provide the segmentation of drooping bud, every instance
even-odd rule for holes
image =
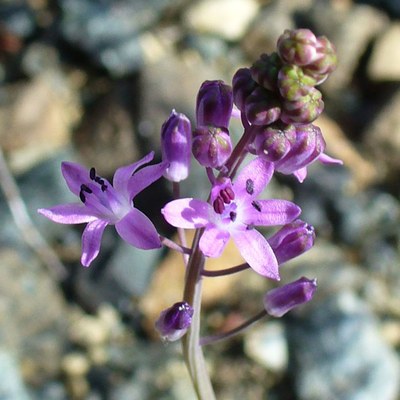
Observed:
[[[272,91],[276,89],[277,84],[278,72],[282,66],[282,62],[278,54],[275,52],[269,55],[267,54],[262,54],[256,62],[250,67],[251,76],[256,83],[265,88]]]
[[[191,324],[194,310],[187,302],[178,302],[169,308],[161,312],[161,313],[155,324],[155,326],[160,335],[163,340],[170,341],[175,341],[179,339],[184,335]]]
[[[324,103],[322,99],[322,95],[320,91],[312,87],[308,92],[308,94],[294,101],[283,101],[282,106],[281,120],[288,124],[307,124],[313,122],[322,112],[324,108]]]
[[[308,29],[297,29],[295,30],[285,30],[283,34],[279,38],[277,42],[277,48],[279,55],[285,63],[301,66],[307,65],[313,62],[321,56],[317,51],[317,39],[313,33]]]
[[[281,114],[281,103],[278,97],[271,91],[269,91],[258,86],[246,99],[245,104],[245,109],[244,109],[246,117],[249,122],[254,125],[268,125],[278,120]]]
[[[305,96],[309,94],[310,90],[316,85],[316,80],[309,76],[304,74],[303,69],[295,65],[284,65],[280,70],[278,76],[278,85],[279,91],[282,97],[290,101],[298,100]]]
[[[269,315],[276,317],[281,317],[289,311],[298,306],[308,302],[312,299],[317,287],[317,282],[315,278],[311,280],[303,277],[295,281],[281,287],[270,290],[265,295],[263,300],[265,309]]]
[[[161,148],[163,161],[169,162],[169,166],[164,173],[164,177],[169,180],[174,182],[178,182],[187,178],[190,170],[191,154],[191,141],[192,137],[191,128],[191,124],[188,118],[183,114],[173,110],[168,118],[161,127]]]
[[[271,162],[275,162],[281,159],[290,151],[291,147],[296,141],[296,128],[292,125],[287,125],[278,121],[272,125],[255,127],[255,138],[252,147],[254,153]]]
[[[193,135],[192,152],[197,161],[204,167],[218,168],[224,164],[232,153],[232,142],[227,129],[222,127],[204,126],[199,126],[194,130]]]
[[[232,87],[219,80],[214,80],[210,81],[205,81],[201,86],[197,95],[196,108],[196,126],[211,126],[228,128],[230,119],[232,114],[233,100]]]
[[[304,73],[312,77],[316,80],[318,84],[322,83],[328,76],[328,75],[334,71],[337,65],[337,55],[336,50],[334,46],[325,36],[317,37],[317,50],[318,56],[316,60],[304,67]]]
[[[313,246],[315,238],[315,232],[314,227],[299,219],[291,223],[286,225],[268,239],[268,243],[271,245],[279,264],[283,264],[285,262],[302,254],[307,251]]]
[[[320,128],[312,124],[301,126],[296,126],[296,142],[292,145],[290,150],[286,155],[286,156],[274,163],[275,170],[284,174],[291,174],[302,168],[306,167],[314,161],[324,152],[326,145]]]
[[[257,86],[257,83],[253,79],[249,68],[242,68],[237,71],[233,77],[232,83],[233,91],[233,99],[236,106],[242,111],[244,111],[245,103],[246,98],[250,95]]]

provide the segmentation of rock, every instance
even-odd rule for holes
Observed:
[[[30,82],[10,84],[2,88],[2,94],[6,100],[0,107],[0,143],[8,157],[11,169],[15,172],[20,173],[26,171],[34,165],[66,147],[70,141],[71,130],[80,115],[80,105],[75,92],[64,75],[60,71],[48,70],[37,76]]]
[[[23,382],[17,360],[13,354],[9,350],[2,347],[0,350],[0,369],[2,372],[2,378],[0,381],[0,395],[2,399],[9,400],[30,400],[31,398]]]
[[[18,252],[12,249],[1,249],[2,269],[0,284],[0,341],[8,349],[14,351],[21,361],[22,369],[25,380],[31,383],[39,384],[58,373],[60,356],[62,350],[65,343],[65,332],[67,307],[57,287],[43,268],[32,255],[20,248]]]
[[[88,0],[62,0],[61,7],[63,16],[61,25],[62,33],[67,41],[87,53],[96,64],[106,69],[111,75],[119,77],[137,71],[144,63],[150,47],[154,44],[154,40],[150,40],[149,34],[144,32],[155,23],[167,6],[171,4],[171,0],[141,0],[137,1],[121,0],[116,3],[104,2],[92,2]]]
[[[368,63],[367,72],[370,79],[377,81],[400,81],[400,52],[396,51],[398,44],[400,41],[400,22],[394,22],[389,27],[377,40],[374,44],[371,56]]]
[[[287,369],[288,363],[288,348],[283,325],[277,321],[269,321],[264,324],[252,327],[245,335],[244,344],[245,353],[251,358],[271,371],[281,373]]]
[[[186,23],[189,29],[205,33],[209,33],[221,36],[227,40],[234,41],[241,38],[252,20],[257,14],[259,7],[258,3],[253,0],[203,0],[192,5],[184,15]]]
[[[400,90],[397,90],[395,94],[379,112],[368,126],[364,133],[365,143],[370,155],[377,167],[381,169],[384,176],[390,178],[397,176],[400,169],[400,160],[398,156],[400,149]]]
[[[317,304],[313,301],[312,312],[303,315],[301,319],[287,319],[287,328],[291,359],[290,365],[294,376],[296,389],[300,400],[318,400],[322,399],[331,400],[374,400],[378,398],[384,400],[396,400],[399,387],[399,361],[394,351],[386,344],[381,336],[376,320],[363,301],[350,291],[343,290],[329,296]]]

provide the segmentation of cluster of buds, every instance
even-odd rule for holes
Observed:
[[[305,176],[304,168],[323,154],[325,147],[324,139],[318,127],[311,124],[320,115],[324,108],[321,92],[315,87],[323,82],[336,67],[337,59],[334,47],[325,36],[317,37],[308,29],[298,29],[296,30],[286,30],[279,38],[277,42],[277,50],[271,54],[262,54],[256,62],[249,68],[242,68],[237,71],[233,79],[233,91],[235,104],[241,111],[250,125],[254,127],[255,138],[250,150],[254,153],[276,163],[276,170],[285,174],[290,174],[294,173],[299,180],[303,180]],[[303,158],[303,150],[306,145],[310,157]],[[324,162],[334,162],[337,160],[328,159]]]

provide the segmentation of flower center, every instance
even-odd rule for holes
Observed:
[[[231,187],[228,187],[221,189],[218,196],[214,199],[213,205],[214,211],[218,214],[220,214],[222,219],[224,220],[228,219],[230,221],[235,222],[237,214],[236,212],[237,206],[233,200],[235,199],[235,194]]]
[[[106,191],[108,187],[105,183],[104,179],[99,176],[96,175],[96,172],[94,167],[92,167],[89,173],[90,179],[100,186],[101,191],[104,192]],[[82,184],[80,188],[80,192],[79,195],[80,199],[84,204],[86,201],[86,195],[88,194],[92,194],[93,190],[87,185],[86,184]]]

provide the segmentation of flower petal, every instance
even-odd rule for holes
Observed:
[[[62,162],[61,166],[61,170],[64,178],[69,188],[75,195],[79,196],[81,189],[81,185],[90,181],[89,170],[85,167],[77,163],[69,162]]]
[[[199,246],[204,255],[208,257],[219,257],[226,245],[230,237],[229,231],[222,230],[214,226],[208,226],[205,230],[200,239]]]
[[[164,173],[169,164],[168,162],[163,162],[158,164],[147,166],[143,168],[133,175],[128,182],[127,191],[129,195],[129,200],[132,200],[137,194],[160,178]]]
[[[249,196],[252,198],[257,196],[264,189],[271,179],[274,171],[273,163],[268,162],[260,157],[258,157],[251,162],[242,170],[233,184],[235,193],[238,198],[248,198]]]
[[[305,179],[307,176],[307,167],[303,167],[293,172],[293,174],[300,183],[302,183]]]
[[[135,247],[142,249],[153,249],[161,247],[161,241],[156,229],[153,224],[147,216],[137,209],[133,208],[127,215],[118,222],[115,225],[116,230],[123,240]]]
[[[323,164],[328,165],[332,164],[343,165],[343,161],[339,159],[334,158],[324,153],[321,153],[318,158],[318,162],[319,161]]]
[[[240,219],[246,224],[252,226],[262,226],[283,225],[291,222],[300,215],[301,211],[300,207],[290,201],[273,199],[269,199],[267,200],[254,200],[243,205],[240,211]]]
[[[85,223],[93,221],[97,219],[94,215],[90,215],[87,208],[84,205],[72,203],[68,204],[57,205],[53,207],[49,208],[38,209],[38,213],[44,216],[52,221],[57,223],[68,224],[76,224]]]
[[[125,193],[127,190],[129,180],[138,168],[139,168],[143,165],[148,163],[152,161],[154,157],[154,152],[152,151],[140,160],[127,166],[121,167],[117,169],[113,177],[113,186],[117,191]]]
[[[238,231],[232,232],[233,239],[241,255],[253,270],[261,275],[274,280],[280,280],[278,263],[274,253],[267,241],[261,233],[253,229],[243,231]]]
[[[82,251],[81,262],[83,266],[88,267],[91,263],[97,256],[100,250],[101,240],[104,230],[108,223],[102,220],[98,219],[87,224],[82,236]]]
[[[213,215],[215,214],[210,204],[204,201],[191,198],[185,198],[172,201],[166,204],[161,211],[167,222],[173,226],[188,229],[193,229],[203,227],[209,224],[210,220],[212,222]]]

